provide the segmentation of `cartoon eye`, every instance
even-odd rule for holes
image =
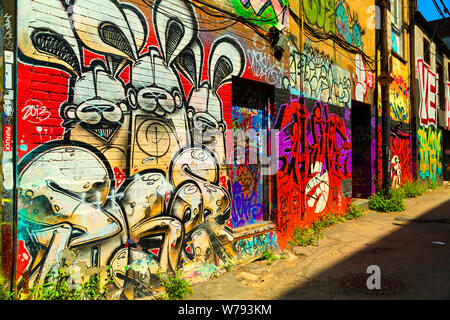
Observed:
[[[127,92],[127,100],[130,105],[134,108],[137,108],[137,100],[136,91],[134,89],[130,88]]]
[[[183,215],[183,219],[182,222],[185,223],[186,223],[191,220],[191,216],[192,214],[191,208],[187,208],[184,213]]]
[[[209,209],[205,209],[204,212],[204,216],[205,218],[211,214],[212,214],[212,211]]]
[[[172,93],[175,106],[177,107],[181,107],[183,102],[180,94],[178,91],[174,90],[174,92]]]
[[[210,129],[216,129],[217,127],[216,123],[214,123],[203,117],[197,117],[195,120],[194,124],[197,130],[200,130],[201,132],[205,132],[209,130]]]

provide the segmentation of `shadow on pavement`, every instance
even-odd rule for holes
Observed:
[[[392,219],[402,214],[389,213],[390,217],[399,229],[380,239],[369,244],[364,248],[303,282],[297,287],[285,293],[280,299],[284,300],[323,299],[432,299],[436,300],[450,299],[450,225],[448,221],[450,217],[450,199],[440,205],[415,218],[423,221],[417,222],[407,222]],[[381,289],[368,290],[366,283],[371,274],[367,273],[367,268],[373,264],[379,267],[381,274]]]

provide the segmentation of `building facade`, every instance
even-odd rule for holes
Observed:
[[[420,13],[416,11],[415,18],[415,40],[414,47],[416,59],[415,75],[416,101],[417,119],[416,117],[417,129],[418,179],[426,181],[442,182],[449,179],[449,160],[450,150],[449,141],[450,93],[450,70],[449,66],[450,49],[437,33],[438,24],[429,24]]]
[[[401,0],[388,0],[387,5],[388,12],[387,19],[388,23],[387,34],[388,53],[389,60],[388,64],[391,81],[389,85],[389,107],[390,121],[390,170],[391,186],[397,188],[406,183],[413,181],[414,173],[414,164],[413,145],[415,140],[413,135],[414,111],[411,107],[411,94],[410,83],[412,82],[411,73],[411,54],[410,50],[411,32],[410,26],[411,24],[409,2]],[[381,84],[378,82],[378,99],[377,103],[378,107],[377,128],[377,180],[381,187],[383,178],[382,171],[382,161],[383,157],[382,140],[382,111]],[[382,52],[378,51],[378,55],[381,59]],[[382,74],[380,68],[377,74]]]
[[[329,214],[344,214],[354,198],[368,197],[375,192],[380,171],[380,103],[377,79],[379,12],[374,0],[335,1],[153,0],[19,0],[2,4],[2,104],[3,108],[2,199],[2,273],[19,288],[25,283],[40,283],[62,259],[81,275],[99,272],[104,280],[111,276],[119,298],[131,299],[151,295],[156,273],[182,270],[185,277],[199,282],[227,266],[255,259],[267,248],[280,249],[287,247],[295,231]],[[423,136],[412,127],[416,118],[410,100],[411,65],[409,32],[411,25],[406,1],[390,1],[391,82],[390,87],[392,128],[391,147],[391,178],[394,188],[415,178],[415,145]]]

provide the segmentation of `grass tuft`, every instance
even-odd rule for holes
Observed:
[[[380,212],[400,212],[405,210],[404,200],[402,191],[398,189],[391,188],[388,192],[382,190],[377,192],[369,197],[369,209]]]
[[[161,284],[165,289],[167,296],[168,300],[177,300],[184,299],[188,294],[192,293],[192,289],[190,287],[190,282],[183,278],[181,269],[173,274],[166,274],[158,271],[156,275],[159,280]]]

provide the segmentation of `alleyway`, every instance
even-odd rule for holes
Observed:
[[[444,187],[429,192],[415,199],[405,199],[406,211],[399,213],[380,213],[367,210],[361,218],[336,225],[324,230],[324,236],[317,246],[303,248],[291,247],[277,254],[286,258],[276,260],[269,266],[266,261],[256,261],[246,265],[237,267],[215,279],[193,286],[193,293],[187,298],[193,300],[235,300],[319,299],[450,299],[450,224],[436,219],[450,219],[450,186]],[[365,284],[369,275],[365,272],[370,265],[380,266],[382,282],[389,286],[372,295],[353,289],[360,284]],[[406,222],[395,218],[419,219],[423,222]],[[363,274],[364,281],[358,281],[358,274]],[[353,287],[345,284],[354,283]]]

